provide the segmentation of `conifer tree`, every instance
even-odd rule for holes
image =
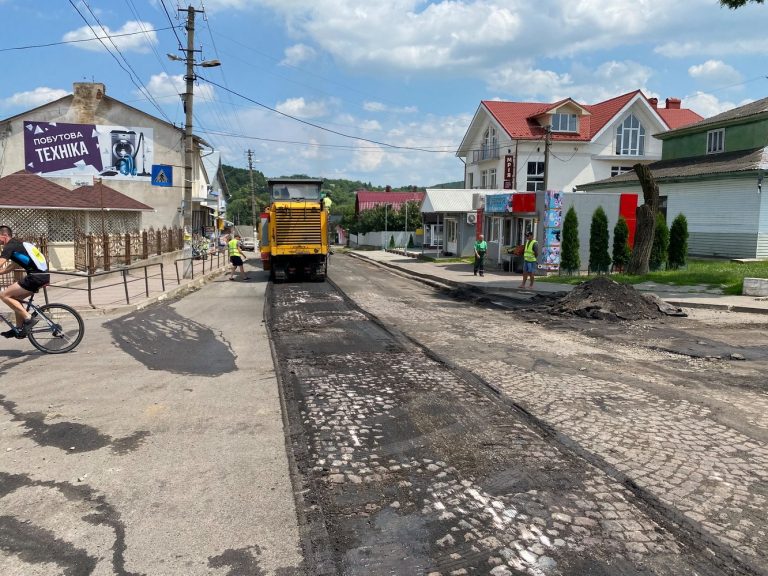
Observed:
[[[685,266],[687,262],[688,244],[688,238],[689,236],[686,217],[680,212],[674,220],[670,230],[670,234],[668,256],[668,267],[671,269],[677,269]]]
[[[656,224],[653,243],[649,260],[649,269],[654,271],[663,269],[667,261],[669,242],[669,233],[663,213],[657,213],[656,218]]]
[[[572,274],[580,270],[578,219],[574,208],[572,205],[567,212],[563,223],[562,234],[561,252],[560,271],[568,274]]]
[[[620,216],[613,230],[613,245],[612,256],[614,271],[623,271],[630,260],[631,252],[628,241],[629,233],[629,229],[626,220]]]
[[[593,214],[590,230],[589,263],[589,271],[599,273],[607,273],[611,263],[611,259],[608,247],[609,243],[608,220],[603,208],[600,205]]]

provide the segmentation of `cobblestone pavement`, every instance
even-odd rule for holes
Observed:
[[[643,327],[625,325],[621,337],[602,337],[598,321],[589,322],[592,333],[556,329],[556,321],[542,319],[543,326],[529,316],[478,307],[468,310],[428,288],[399,279],[372,280],[380,274],[369,265],[335,263],[341,285],[362,308],[411,337],[454,366],[475,374],[571,444],[596,466],[626,480],[670,519],[706,542],[716,554],[731,554],[749,570],[763,574],[768,564],[768,519],[765,511],[768,494],[768,450],[765,433],[768,414],[764,360],[745,362],[682,355],[658,349],[658,340],[642,343]],[[709,334],[713,340],[733,329],[736,315],[726,330],[723,322],[707,327],[685,319],[670,328]],[[764,332],[748,326],[751,346],[766,349],[768,338]],[[353,282],[365,266],[366,284]],[[642,541],[633,543],[637,551],[646,546]],[[602,527],[613,525],[603,517]]]
[[[532,424],[528,415],[504,402],[469,373],[453,369],[423,353],[422,349],[386,330],[348,302],[330,283],[318,284],[279,284],[271,287],[268,324],[272,334],[290,425],[290,436],[301,481],[299,485],[315,547],[307,554],[314,556],[318,574],[521,575],[694,575],[749,573],[701,548],[699,539],[678,529],[627,487]],[[417,307],[385,291],[350,291],[353,298],[423,335],[422,329],[452,315],[460,319],[478,312],[463,304],[437,299],[425,290]],[[430,340],[456,352],[456,345],[471,343],[473,327],[457,333],[449,321],[445,331],[433,334]],[[477,370],[508,369],[502,365],[471,358],[465,347],[462,363]],[[482,315],[470,320],[487,333],[490,318]],[[351,269],[338,272],[348,283],[355,284],[355,272]]]

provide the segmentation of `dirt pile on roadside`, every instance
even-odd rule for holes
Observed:
[[[575,315],[580,317],[607,320],[634,320],[657,319],[667,315],[686,316],[681,310],[664,302],[653,294],[643,294],[637,291],[630,285],[618,283],[606,277],[601,276],[581,284],[576,287],[570,292],[552,304],[550,308],[550,313]]]

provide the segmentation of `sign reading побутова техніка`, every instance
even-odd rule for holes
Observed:
[[[150,179],[150,169],[152,165],[154,145],[152,128],[47,122],[24,121],[24,139],[25,169],[29,172],[50,177],[72,177],[95,176],[108,179]]]

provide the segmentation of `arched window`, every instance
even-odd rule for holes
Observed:
[[[617,126],[616,135],[616,155],[622,155],[644,156],[645,129],[637,118],[632,113],[624,119],[621,124]]]
[[[482,147],[482,160],[494,158],[498,158],[498,139],[495,127],[489,126],[484,135]]]

